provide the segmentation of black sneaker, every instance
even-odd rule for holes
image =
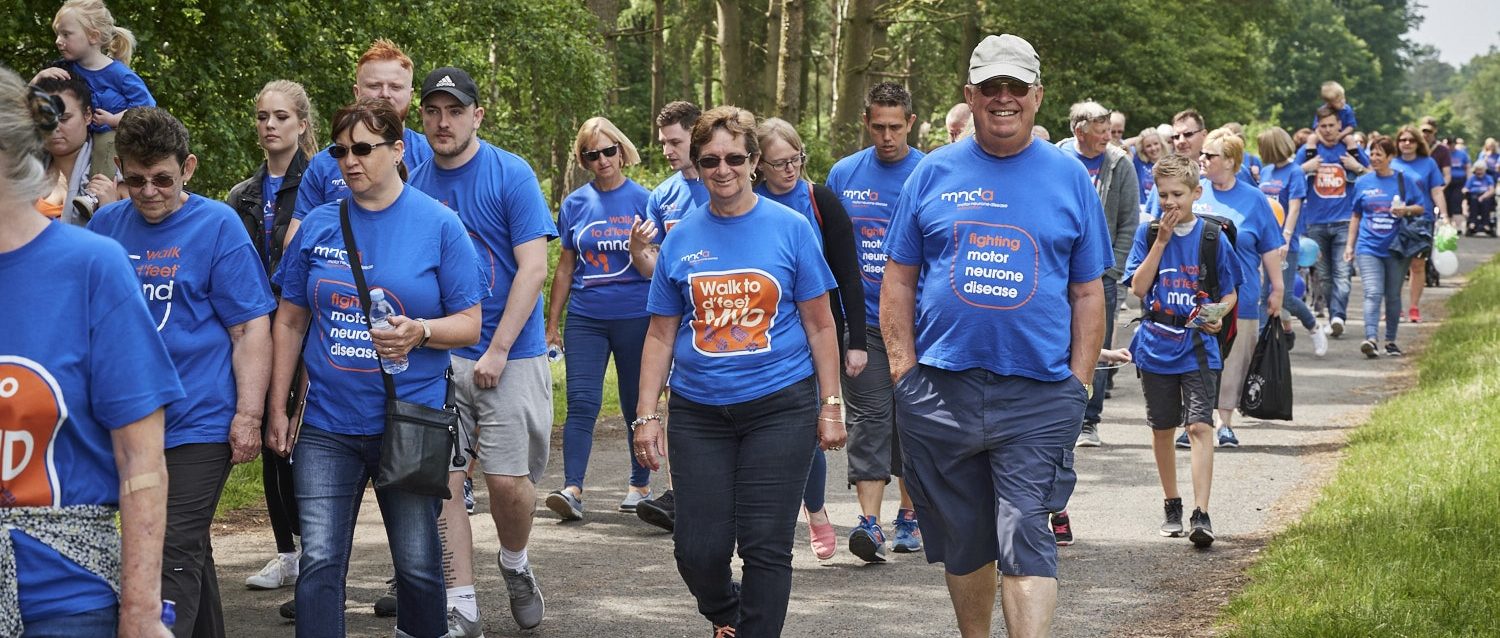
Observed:
[[[1165,518],[1160,528],[1160,534],[1165,537],[1174,538],[1184,536],[1184,529],[1182,523],[1183,503],[1181,498],[1164,499]]]
[[[1215,537],[1209,515],[1196,507],[1190,518],[1191,531],[1188,538],[1197,548],[1207,548],[1214,542]]]
[[[397,613],[396,579],[393,577],[387,581],[388,587],[386,591],[374,604],[374,614],[378,617],[395,617]]]
[[[1363,354],[1369,358],[1378,358],[1377,346],[1375,341],[1367,339],[1362,342],[1360,347]]]
[[[1386,356],[1396,357],[1403,356],[1402,350],[1393,342],[1388,342],[1385,347],[1385,352]]]
[[[297,611],[296,599],[294,598],[282,604],[279,608],[279,614],[282,618],[295,620]]]
[[[1066,511],[1051,514],[1049,520],[1055,539],[1056,546],[1069,546],[1074,543],[1074,536],[1071,530],[1070,519]]]
[[[641,501],[637,504],[636,513],[639,519],[669,532],[674,530],[675,522],[675,499],[673,491],[669,489],[659,497]]]

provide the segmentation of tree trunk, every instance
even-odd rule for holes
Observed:
[[[859,123],[863,96],[867,88],[867,80],[871,62],[871,50],[875,24],[875,0],[848,0],[846,13],[841,21],[841,41],[833,118],[830,128],[830,145],[834,157],[842,157],[858,150],[860,133]]]
[[[619,0],[587,0],[588,9],[600,20],[600,35],[604,45],[608,59],[612,61],[618,61],[618,48],[616,40],[613,34],[617,27],[619,15]],[[618,106],[618,64],[613,63],[609,65],[609,85],[607,95],[607,104],[611,107]]]
[[[800,121],[801,114],[800,110],[804,61],[803,52],[803,23],[804,15],[803,0],[782,0],[780,49],[777,58],[775,112],[778,116],[795,123]]]
[[[648,128],[652,133],[646,144],[651,145],[655,143],[655,118],[664,106],[663,95],[663,86],[664,82],[662,67],[664,51],[664,8],[665,0],[654,0],[652,46],[651,71],[650,112],[648,116],[651,122]]]
[[[959,66],[958,70],[963,83],[967,83],[968,75],[969,59],[973,50],[978,44],[981,38],[980,29],[980,21],[982,17],[984,0],[973,0],[973,3],[961,23],[961,59],[957,60]]]
[[[757,107],[768,114],[779,117],[781,112],[778,106],[777,96],[781,69],[781,45],[783,29],[783,4],[786,0],[767,0],[768,4],[766,15],[766,34],[760,87],[757,91]]]
[[[702,99],[700,105],[701,109],[705,111],[714,106],[712,90],[714,71],[714,58],[713,53],[714,41],[711,24],[705,23],[701,42],[703,71],[702,82]]]
[[[731,105],[743,105],[748,92],[755,90],[748,82],[745,65],[743,40],[740,22],[740,3],[736,0],[717,0],[718,14],[718,36],[721,89],[724,103]]]

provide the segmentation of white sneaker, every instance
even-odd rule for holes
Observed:
[[[280,554],[271,560],[256,574],[246,578],[246,586],[251,589],[260,590],[271,590],[295,584],[298,579],[300,552],[289,554]]]
[[[1343,318],[1335,317],[1331,319],[1329,326],[1329,334],[1334,337],[1337,338],[1343,334],[1345,326],[1345,322]]]
[[[1323,325],[1316,325],[1310,332],[1311,338],[1313,344],[1315,356],[1321,357],[1325,355],[1328,349],[1328,338]]]

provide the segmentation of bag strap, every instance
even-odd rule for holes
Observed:
[[[1221,298],[1217,270],[1218,262],[1218,253],[1217,248],[1222,235],[1222,228],[1217,221],[1200,217],[1204,225],[1201,233],[1199,262],[1200,266],[1199,278],[1200,289],[1207,293],[1213,301],[1217,301]]]
[[[348,197],[340,201],[339,213],[345,249],[347,254],[346,260],[350,264],[368,326],[371,307],[370,295],[364,275],[359,254],[348,211]],[[384,370],[384,365],[379,365],[380,371],[388,401],[395,401],[397,397],[392,376]],[[377,365],[379,356],[377,352]]]
[[[805,181],[814,215],[818,225],[818,229],[820,233],[823,226],[823,219],[817,203],[813,184],[809,181]]]
[[[1395,171],[1398,183],[1398,193],[1404,205],[1407,205],[1405,183],[1405,175],[1399,170]]]

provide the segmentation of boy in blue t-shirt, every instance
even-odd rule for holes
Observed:
[[[1163,212],[1158,224],[1140,225],[1125,268],[1125,282],[1142,302],[1143,318],[1129,348],[1141,377],[1156,464],[1164,492],[1165,520],[1159,531],[1164,537],[1183,537],[1182,500],[1177,489],[1174,439],[1175,428],[1186,425],[1191,447],[1192,480],[1195,504],[1188,536],[1197,547],[1211,546],[1214,536],[1208,513],[1214,442],[1213,419],[1222,360],[1215,335],[1223,326],[1220,320],[1205,321],[1198,314],[1217,307],[1232,307],[1237,298],[1238,269],[1227,236],[1221,234],[1216,242],[1216,297],[1201,289],[1205,222],[1192,213],[1193,205],[1203,193],[1196,163],[1180,155],[1169,155],[1158,162],[1153,172]]]
[[[1470,176],[1463,186],[1463,192],[1468,206],[1466,236],[1472,236],[1481,232],[1487,233],[1492,237],[1496,236],[1494,215],[1495,209],[1496,181],[1494,177],[1488,174],[1488,165],[1483,162],[1475,162]]]
[[[1337,138],[1349,149],[1353,150],[1358,144],[1353,135],[1357,126],[1357,121],[1352,105],[1347,103],[1345,91],[1337,81],[1329,81],[1322,84],[1320,94],[1327,107],[1338,115],[1340,131]],[[1316,114],[1311,128],[1317,129],[1318,118]]]

